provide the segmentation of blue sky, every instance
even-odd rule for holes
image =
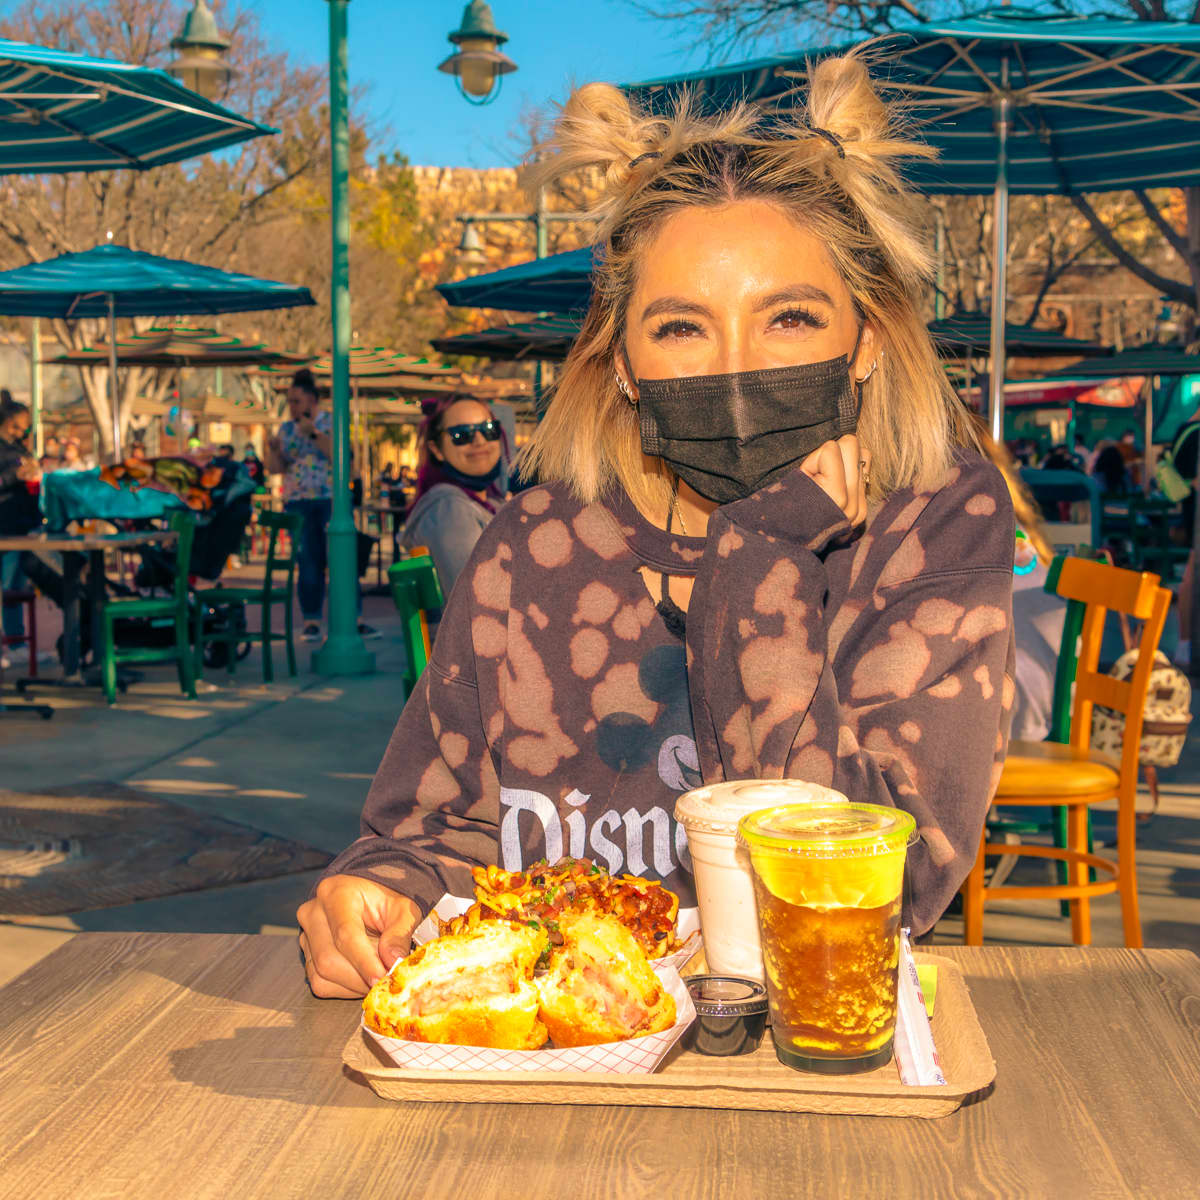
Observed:
[[[377,149],[402,151],[414,164],[482,167],[512,164],[518,153],[512,138],[522,107],[561,98],[572,84],[600,79],[623,83],[705,65],[705,51],[688,48],[694,32],[640,14],[629,0],[491,0],[496,23],[511,39],[502,49],[519,64],[517,73],[506,77],[500,97],[489,106],[473,107],[458,94],[453,78],[435,70],[452,48],[445,35],[461,21],[464,0],[352,0],[349,7],[351,85],[366,85],[368,111],[386,132]],[[243,0],[259,13],[264,35],[301,59],[325,61],[328,43],[327,4],[322,0]]]

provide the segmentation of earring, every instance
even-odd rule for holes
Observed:
[[[635,399],[633,395],[632,390],[628,382],[622,378],[618,372],[614,371],[614,378],[618,388],[629,402],[631,404],[635,404]]]
[[[878,364],[878,358],[871,365],[867,372],[857,380],[860,385],[869,380],[874,373]]]

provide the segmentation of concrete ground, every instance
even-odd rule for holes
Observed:
[[[363,798],[403,703],[400,678],[405,662],[398,621],[388,597],[367,597],[363,618],[383,631],[383,639],[367,643],[377,654],[378,672],[366,677],[328,679],[309,672],[310,647],[300,647],[300,676],[290,680],[283,671],[282,652],[276,651],[276,683],[263,685],[258,649],[240,665],[232,684],[224,672],[209,671],[197,702],[181,698],[172,668],[153,668],[110,710],[97,691],[40,695],[57,709],[49,723],[30,717],[0,716],[0,786],[25,793],[94,779],[122,783],[158,797],[336,853],[356,836]],[[312,872],[64,916],[0,922],[0,983],[7,981],[79,931],[283,932],[294,928],[294,910],[307,895],[316,873]],[[1163,772],[1160,814],[1140,831],[1138,864],[1146,945],[1200,947],[1200,730],[1190,739],[1179,767]],[[1070,928],[1051,901],[989,906],[984,924],[987,942],[1066,945]],[[1094,944],[1122,945],[1118,901],[1109,897],[1093,902]],[[961,919],[949,915],[938,926],[937,941],[961,941]],[[1099,815],[1096,834],[1103,841],[1107,821]]]

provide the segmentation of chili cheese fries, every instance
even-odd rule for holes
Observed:
[[[659,959],[676,949],[675,928],[679,905],[677,896],[658,882],[631,875],[613,876],[603,867],[587,859],[564,858],[552,866],[541,861],[524,871],[510,872],[493,865],[473,868],[476,903],[467,913],[441,925],[442,932],[459,932],[488,919],[507,919],[546,926],[551,946],[561,944],[559,925],[563,915],[581,913],[613,916],[629,930],[649,959]]]

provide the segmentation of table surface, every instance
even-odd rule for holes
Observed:
[[[43,550],[83,552],[110,549],[119,549],[148,544],[166,544],[174,541],[178,535],[174,530],[151,530],[139,532],[125,532],[114,534],[96,534],[74,535],[63,533],[38,533],[21,536],[0,536],[0,551],[25,550]]]
[[[1194,1195],[1200,1170],[1200,959],[1183,950],[936,947],[961,964],[999,1069],[993,1092],[937,1120],[630,1107],[393,1103],[378,1098],[340,1065],[341,1049],[359,1021],[357,1002],[314,1000],[303,985],[295,939],[277,935],[80,934],[0,991],[0,1196],[89,1198],[374,1196],[554,1198],[818,1196],[1172,1196]]]

